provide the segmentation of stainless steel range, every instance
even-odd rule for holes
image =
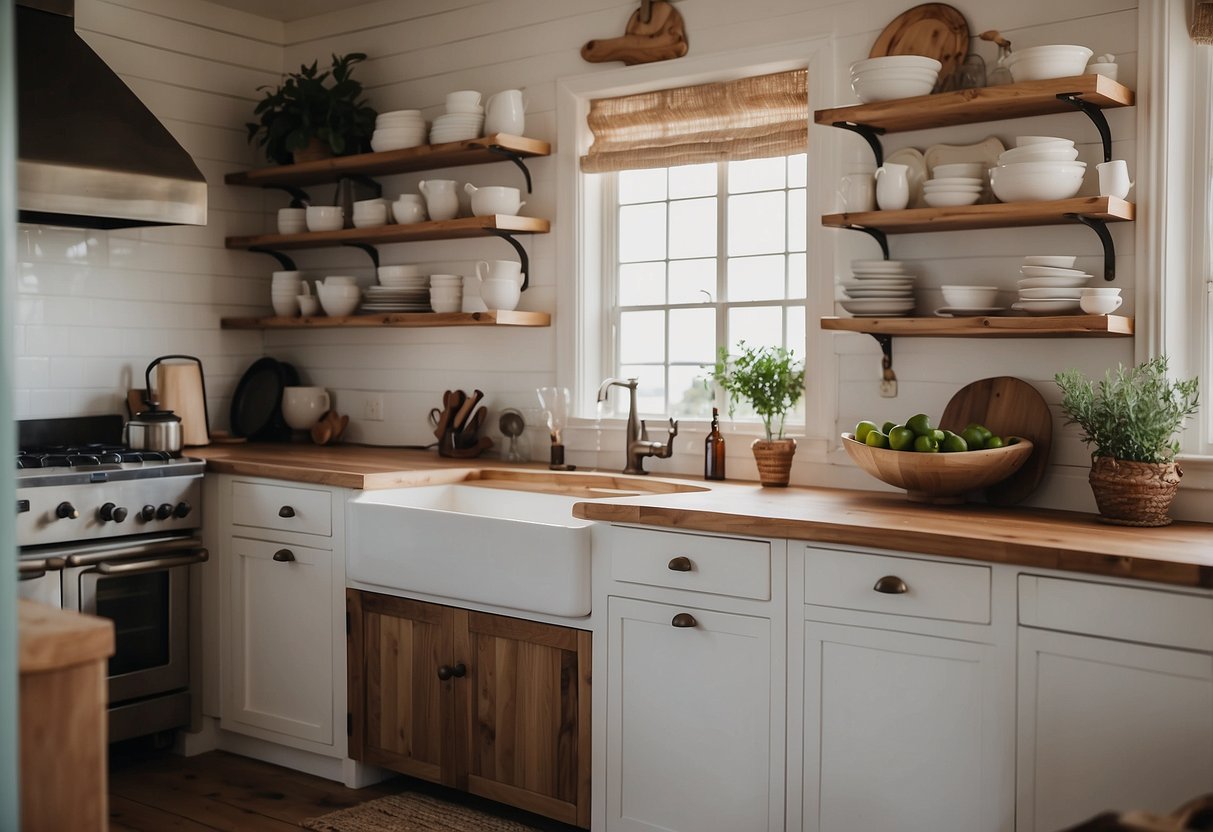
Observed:
[[[97,416],[19,422],[16,494],[21,596],[108,618],[115,622],[115,653],[109,661],[108,686],[110,740],[118,740],[187,725],[190,717],[189,670],[189,566],[209,559],[200,539],[202,461],[155,452],[131,451],[121,445],[122,416]]]

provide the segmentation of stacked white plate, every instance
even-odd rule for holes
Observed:
[[[906,269],[902,261],[882,260],[852,260],[852,280],[841,284],[848,299],[839,303],[845,310],[853,315],[864,317],[905,316],[915,309],[914,287],[915,275]]]
[[[372,149],[377,152],[415,147],[425,143],[427,134],[425,122],[419,110],[400,110],[379,114],[376,119],[376,128],[371,140]]]
[[[982,194],[985,180],[980,176],[974,177],[950,176],[931,179],[923,184],[923,198],[928,206],[938,208],[971,205],[977,203]]]
[[[407,287],[395,288],[397,287],[372,286],[365,290],[361,309],[368,312],[407,312],[414,311],[421,312],[430,311],[429,299],[428,276]]]
[[[1091,274],[1072,268],[1075,256],[1047,255],[1026,256],[1020,270],[1023,278],[1018,281],[1019,300],[1012,308],[1033,315],[1065,315],[1078,313],[1082,287],[1092,278]]]
[[[1021,136],[1016,138],[1016,146],[1000,153],[997,166],[990,170],[990,180],[995,196],[1003,202],[1014,202],[1068,199],[1076,195],[1081,188],[1087,163],[1077,161],[1078,151],[1072,140],[1057,137],[1037,136]]]
[[[481,136],[484,120],[483,110],[479,113],[448,113],[435,117],[430,132],[430,144],[436,144],[473,139]]]

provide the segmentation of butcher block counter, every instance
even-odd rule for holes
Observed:
[[[1213,524],[1178,522],[1164,528],[1134,528],[1101,524],[1092,514],[1021,508],[991,507],[980,505],[930,506],[908,502],[904,496],[884,492],[802,487],[768,489],[746,482],[705,483],[689,480],[710,490],[604,499],[577,503],[572,513],[577,517],[602,522],[862,546],[1149,581],[1189,587],[1213,588]],[[544,464],[517,466],[494,460],[454,460],[441,458],[432,452],[344,445],[235,444],[192,449],[188,453],[205,459],[211,471],[359,489],[374,489],[458,482],[479,468],[519,468],[546,472]]]

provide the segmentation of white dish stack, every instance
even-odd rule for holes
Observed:
[[[1074,197],[1082,187],[1086,166],[1085,162],[1077,161],[1078,151],[1072,140],[1056,137],[1034,136],[1020,136],[1015,139],[1016,147],[1000,153],[997,166],[990,169],[990,183],[996,197],[1003,202],[1059,200]]]
[[[431,275],[431,283],[429,292],[430,306],[435,313],[453,313],[462,311],[463,289],[463,279],[462,275],[447,274]]]
[[[841,283],[848,300],[839,303],[847,312],[859,317],[896,317],[908,315],[914,310],[916,303],[914,295],[915,275],[906,269],[901,261],[883,260],[852,260],[853,280]]]
[[[277,316],[282,317],[293,317],[300,314],[299,296],[304,293],[304,286],[302,278],[302,271],[277,271],[272,273],[271,296],[272,306]]]
[[[484,109],[481,103],[481,94],[473,90],[463,90],[450,93],[446,96],[446,114],[435,117],[430,132],[430,144],[438,144],[473,139],[482,136],[484,121]]]
[[[937,165],[932,173],[932,178],[923,184],[923,198],[927,205],[935,208],[962,206],[976,204],[982,196],[985,184],[985,172],[980,162]]]
[[[426,140],[426,124],[419,110],[401,110],[378,114],[376,120],[376,128],[371,139],[371,146],[374,151],[378,152],[415,147],[424,144]]]
[[[426,312],[430,311],[429,298],[429,276],[422,274],[419,265],[385,265],[378,269],[379,284],[371,286],[365,290],[361,310],[369,313],[386,312]]]
[[[1020,270],[1023,278],[1018,281],[1019,299],[1011,308],[1036,316],[1073,314],[1079,312],[1082,289],[1092,278],[1091,274],[1072,268],[1076,257],[1056,255],[1035,255],[1025,257]]]

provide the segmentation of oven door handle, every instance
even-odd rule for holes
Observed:
[[[62,557],[47,557],[38,559],[22,561],[18,564],[19,580],[34,580],[45,576],[48,571],[61,571],[66,563]]]
[[[134,575],[170,569],[209,561],[209,552],[205,549],[199,549],[193,552],[182,555],[119,563],[98,563],[95,568],[98,573],[109,576],[128,575]]]

